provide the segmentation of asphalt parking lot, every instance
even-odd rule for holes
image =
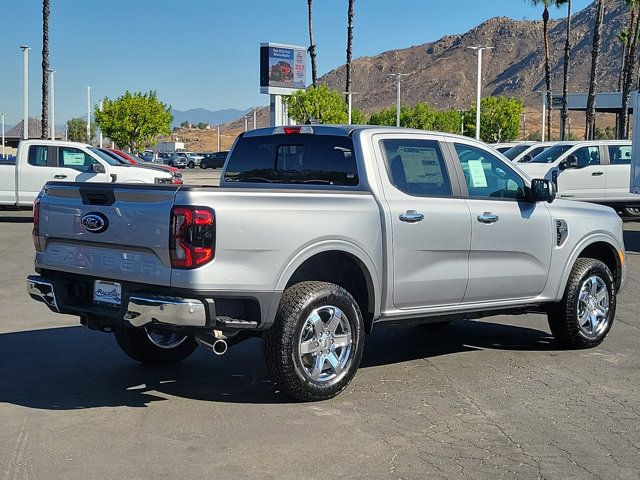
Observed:
[[[0,211],[0,258],[3,272],[0,305],[0,479],[177,478],[236,478],[297,479],[301,478],[434,479],[445,478],[590,479],[639,478],[640,466],[640,224],[626,224],[625,233],[630,279],[619,299],[616,319],[609,337],[598,349],[579,351],[556,350],[543,315],[489,317],[480,322],[460,321],[446,327],[382,326],[366,339],[364,360],[356,378],[343,394],[328,402],[302,404],[290,401],[273,387],[263,367],[259,340],[249,340],[219,358],[201,348],[180,366],[152,369],[136,364],[122,353],[111,336],[79,327],[76,318],[52,314],[25,294],[24,277],[33,271],[30,212]],[[216,171],[186,171],[185,183],[210,184],[217,182]]]

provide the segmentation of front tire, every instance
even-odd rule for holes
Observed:
[[[278,308],[274,324],[264,335],[263,350],[267,367],[272,378],[287,395],[303,401],[314,401],[330,399],[345,389],[355,375],[362,357],[364,342],[364,325],[360,309],[351,294],[341,287],[334,284],[314,281],[298,283],[285,291]]]
[[[616,307],[616,290],[614,278],[607,265],[598,260],[589,258],[578,258],[574,265],[566,287],[563,299],[551,308],[548,314],[549,327],[558,344],[563,347],[578,349],[590,348],[598,345],[604,340],[611,328],[614,319]]]
[[[191,169],[193,169],[195,167],[195,163],[193,162],[189,162],[188,164],[188,168]]]
[[[155,366],[175,364],[189,357],[197,347],[197,343],[193,337],[180,335],[170,332],[161,332],[145,328],[123,327],[114,330],[116,341],[123,351],[131,358],[146,365]]]

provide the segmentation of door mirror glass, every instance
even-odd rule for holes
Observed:
[[[561,162],[560,167],[563,171],[564,169],[577,168],[578,166],[578,159],[576,155],[574,154],[569,154],[566,159]]]
[[[555,199],[556,193],[556,185],[552,181],[545,179],[534,179],[531,184],[532,200],[536,202],[544,201],[550,203]]]
[[[91,168],[91,172],[94,173],[105,173],[105,169],[103,165],[99,163],[95,162],[96,163],[92,163]]]
[[[521,162],[526,163],[530,162],[532,158],[533,158],[531,154],[526,154],[522,157]]]

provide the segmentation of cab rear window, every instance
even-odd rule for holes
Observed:
[[[296,184],[354,186],[360,183],[351,138],[342,136],[298,134],[242,137],[236,145],[227,162],[224,180],[230,182]]]

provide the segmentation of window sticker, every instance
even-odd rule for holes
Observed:
[[[482,162],[481,160],[468,160],[468,165],[472,188],[487,188],[488,186],[487,181]]]
[[[63,151],[63,166],[85,166],[85,154],[81,152],[75,152]]]

